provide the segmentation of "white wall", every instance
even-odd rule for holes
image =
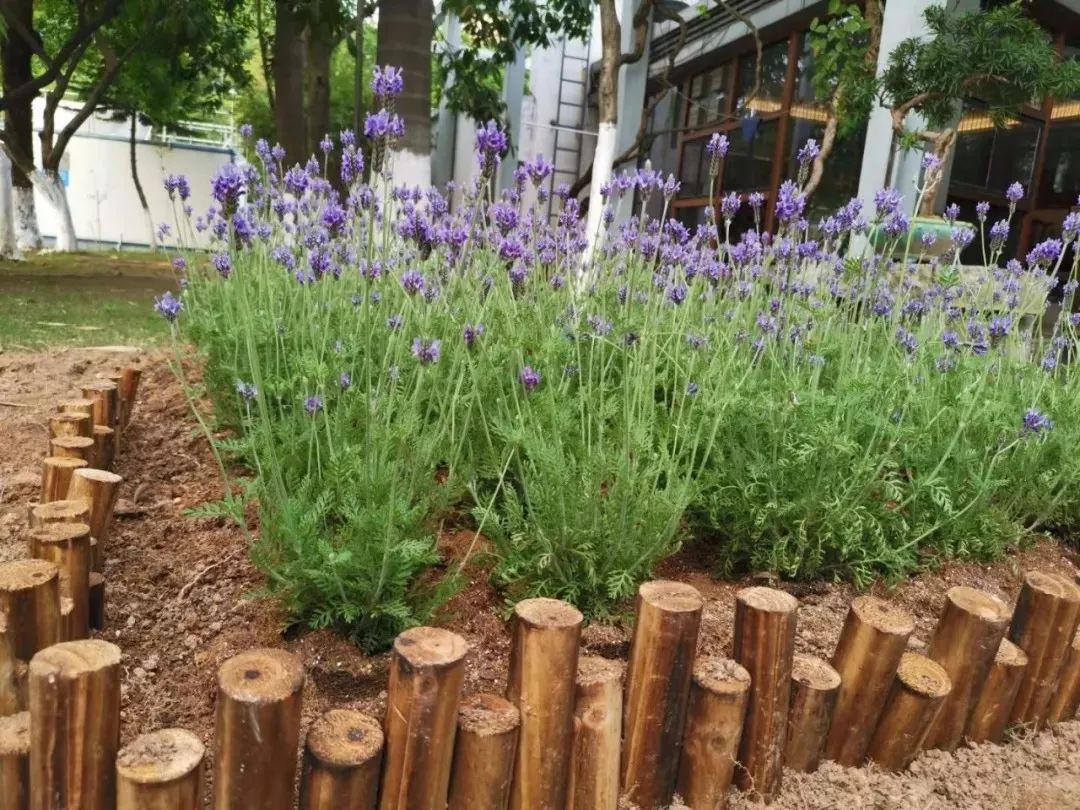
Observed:
[[[84,124],[68,144],[61,166],[67,173],[67,193],[77,235],[81,243],[103,242],[108,244],[146,245],[150,242],[149,225],[140,203],[131,177],[128,138],[130,122],[93,118]],[[188,144],[164,144],[148,142],[148,128],[139,126],[137,130],[137,160],[140,180],[145,191],[154,223],[168,222],[176,230],[172,205],[161,182],[166,174],[187,175],[192,191],[191,204],[196,215],[203,214],[211,203],[210,180],[220,166],[233,160],[233,152],[223,147]],[[38,193],[35,199],[42,235],[47,239],[56,235],[56,215],[44,197]],[[57,127],[61,128],[71,114],[62,110],[57,113]],[[35,151],[39,149],[35,133]],[[40,127],[40,116],[35,124]]]

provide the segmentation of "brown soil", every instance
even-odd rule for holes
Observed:
[[[255,596],[263,580],[249,562],[245,535],[222,519],[186,517],[183,511],[222,496],[214,462],[188,413],[183,396],[162,355],[71,348],[46,353],[0,353],[0,560],[25,556],[25,505],[37,498],[46,439],[45,421],[58,399],[70,397],[80,383],[136,361],[145,368],[140,394],[116,469],[124,478],[116,523],[106,556],[107,625],[99,637],[118,643],[123,652],[123,742],[160,727],[188,728],[206,743],[211,756],[216,669],[228,657],[252,647],[281,646],[299,655],[309,675],[304,693],[304,724],[332,707],[357,708],[380,718],[385,698],[387,655],[366,656],[349,641],[326,630],[283,636],[284,618],[272,602]],[[905,775],[884,774],[871,768],[847,769],[828,763],[812,776],[789,774],[776,808],[948,808],[1010,810],[1080,807],[1080,722],[1071,722],[1007,746],[983,745],[950,753],[923,753]],[[706,599],[698,651],[712,656],[730,653],[735,591],[749,585],[771,584],[800,598],[798,652],[829,658],[854,589],[844,583],[773,583],[764,575],[733,581],[715,580],[702,556],[688,550],[662,565],[657,575],[695,585]],[[924,653],[947,588],[967,584],[1013,602],[1023,570],[1040,569],[1076,576],[1076,556],[1049,539],[993,564],[954,564],[917,576],[890,591],[879,584],[872,591],[905,606],[917,619],[910,649]],[[467,569],[466,587],[446,607],[441,623],[465,637],[470,647],[465,693],[504,691],[509,641],[505,600],[489,585],[483,568]],[[584,652],[609,658],[626,656],[630,635],[624,624],[592,624],[583,631]],[[472,531],[446,533],[440,545],[448,555],[459,555],[474,543]],[[736,798],[733,808],[750,807],[746,800]]]

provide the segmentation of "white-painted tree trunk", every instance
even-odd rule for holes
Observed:
[[[616,144],[617,126],[616,122],[604,122],[599,125],[597,140],[593,160],[593,169],[590,184],[589,206],[587,216],[587,236],[588,240],[587,259],[592,257],[593,252],[598,245],[603,225],[603,215],[604,203],[601,190],[612,179]]]
[[[37,218],[33,188],[26,188],[18,186],[13,186],[14,210],[14,221],[18,249],[25,251],[36,251],[42,247],[42,240]]]
[[[52,172],[36,171],[32,178],[35,188],[41,191],[57,214],[56,225],[57,231],[55,241],[55,250],[59,252],[74,252],[79,248],[73,220],[65,189],[59,175]]]
[[[13,189],[11,178],[11,164],[5,153],[0,149],[0,258],[6,259],[21,258],[21,253],[18,247],[15,224]]]
[[[393,185],[413,187],[418,186],[422,189],[426,189],[431,186],[432,176],[431,156],[430,152],[420,154],[407,149],[393,151],[390,156],[390,163]]]

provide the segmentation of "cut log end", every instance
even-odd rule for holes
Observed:
[[[520,716],[518,708],[504,698],[493,694],[481,693],[472,695],[462,700],[459,710],[458,721],[459,730],[482,737],[495,736],[512,732],[520,726]]]
[[[0,757],[17,756],[24,756],[28,754],[30,743],[30,715],[27,710],[9,715],[0,717]]]
[[[73,474],[73,478],[84,478],[89,481],[116,486],[123,482],[122,476],[107,470],[86,467]]]
[[[642,601],[666,613],[689,613],[700,611],[703,606],[703,599],[699,591],[691,585],[674,581],[662,580],[654,580],[642,584],[639,589],[639,596]]]
[[[815,656],[795,655],[793,664],[792,677],[794,681],[819,691],[827,691],[840,688],[841,676],[830,664]]]
[[[53,457],[66,457],[86,459],[87,455],[94,444],[94,440],[90,437],[78,436],[59,436],[49,441],[53,452]]]
[[[29,665],[29,674],[32,679],[64,678],[69,679],[119,666],[121,658],[120,648],[109,642],[96,639],[85,639],[59,643],[46,648],[35,654]]]
[[[966,586],[957,586],[950,589],[946,595],[947,599],[963,611],[993,624],[1007,623],[1011,615],[1011,610],[1002,600],[984,591]]]
[[[1024,577],[1025,585],[1038,592],[1047,596],[1071,602],[1080,603],[1080,586],[1062,575],[1040,571],[1031,571]]]
[[[184,778],[201,766],[205,752],[204,744],[193,734],[183,729],[164,729],[142,735],[119,751],[116,764],[118,777],[124,781],[149,785],[171,783]]]
[[[334,709],[324,714],[313,723],[307,737],[307,751],[322,764],[331,767],[350,768],[362,765],[381,754],[384,738],[381,725],[374,719],[356,710]]]
[[[280,701],[302,690],[305,678],[304,669],[298,657],[284,650],[267,648],[244,651],[226,661],[219,667],[218,678],[219,690],[234,701],[259,704]]]
[[[561,600],[546,598],[530,598],[517,603],[514,609],[517,619],[532,627],[550,629],[563,629],[575,627],[583,622],[583,616],[575,607]]]
[[[29,523],[32,528],[57,523],[88,523],[89,517],[89,508],[84,501],[66,500],[59,500],[37,505],[31,510]]]
[[[861,596],[854,599],[851,604],[851,609],[861,621],[879,632],[887,634],[906,637],[914,631],[915,623],[913,615],[904,609],[876,597],[870,596]]]
[[[796,611],[798,607],[798,600],[790,594],[771,588],[759,586],[753,586],[739,591],[736,595],[736,599],[754,610],[771,613],[790,613]]]
[[[694,666],[693,677],[694,683],[711,693],[727,694],[736,694],[746,692],[750,689],[751,676],[745,668],[732,659],[713,656],[697,658]]]
[[[1025,667],[1028,663],[1028,658],[1025,652],[1019,646],[1007,639],[1002,639],[995,656],[994,663],[1006,667]]]
[[[49,580],[59,576],[58,567],[53,563],[44,560],[34,559],[21,559],[0,564],[0,592],[13,592],[37,588]]]
[[[462,637],[452,632],[438,628],[426,627],[416,627],[405,631],[398,635],[394,643],[394,652],[415,668],[452,666],[462,660],[467,653],[468,645]]]
[[[623,680],[626,665],[621,661],[595,656],[580,656],[578,664],[578,669],[576,677],[576,684],[580,689]]]
[[[951,682],[946,670],[934,661],[922,655],[915,653],[905,653],[902,657],[897,672],[897,677],[900,683],[909,690],[930,699],[943,698],[951,691]]]
[[[80,522],[52,522],[33,529],[29,534],[32,544],[39,543],[43,545],[54,544],[68,544],[85,538],[89,542],[90,528],[88,524]]]
[[[93,405],[93,400],[84,398],[76,398],[62,401],[57,406],[58,413],[74,413],[91,414]]]

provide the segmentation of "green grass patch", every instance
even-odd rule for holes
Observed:
[[[95,252],[70,254],[45,253],[32,256],[23,261],[0,261],[0,350],[37,349],[48,346],[79,346],[124,344],[147,345],[163,340],[168,334],[166,325],[153,310],[154,297],[176,287],[175,277],[167,259],[160,254],[142,252],[136,253]]]

